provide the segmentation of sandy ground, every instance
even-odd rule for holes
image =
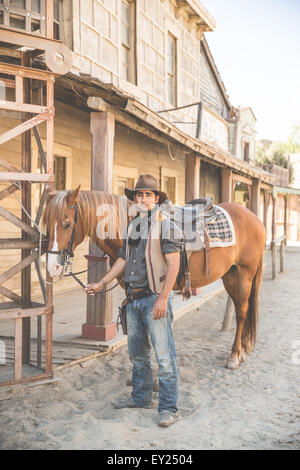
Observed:
[[[175,330],[180,378],[180,396],[179,400],[180,420],[170,428],[158,428],[157,423],[158,414],[156,410],[133,409],[116,411],[110,403],[112,398],[130,394],[130,388],[125,385],[131,369],[126,346],[111,354],[85,364],[71,367],[58,374],[60,381],[56,384],[28,389],[0,396],[0,448],[7,449],[174,449],[300,449],[300,415],[299,398],[300,346],[298,352],[292,348],[300,338],[300,266],[300,248],[288,248],[286,259],[286,272],[275,281],[271,281],[270,262],[265,270],[260,301],[260,319],[258,339],[255,351],[248,356],[246,362],[236,371],[228,371],[224,365],[234,337],[235,321],[229,333],[220,333],[226,299],[225,294],[220,294],[196,311],[191,311],[175,323]]]

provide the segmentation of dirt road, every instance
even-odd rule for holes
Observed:
[[[234,337],[235,321],[229,333],[220,333],[226,299],[225,294],[221,294],[202,306],[200,310],[188,313],[175,324],[175,330],[180,378],[180,396],[179,400],[180,420],[170,428],[166,429],[157,427],[158,412],[154,410],[135,409],[116,411],[109,402],[113,397],[129,394],[130,390],[125,384],[131,369],[125,347],[116,352],[80,366],[75,366],[60,372],[58,384],[39,388],[32,388],[9,395],[0,395],[0,449],[224,449],[300,449],[300,393],[299,388],[300,352],[300,249],[288,248],[286,259],[286,273],[280,275],[278,280],[271,281],[270,262],[265,270],[261,293],[258,339],[255,351],[248,356],[246,362],[236,371],[228,371],[224,365]]]

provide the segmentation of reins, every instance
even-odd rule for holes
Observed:
[[[77,220],[78,222],[78,204],[76,203],[73,205],[69,206],[70,209],[74,208],[75,212],[74,223],[71,236],[68,245],[67,249],[65,249],[58,251],[52,250],[48,250],[48,253],[53,254],[61,255],[63,260],[63,273],[69,270],[69,273],[63,275],[60,279],[64,277],[72,277],[83,289],[85,286],[81,280],[76,276],[85,272],[89,269],[75,273],[72,272],[72,260],[74,257],[74,253],[72,247],[74,242]],[[94,294],[97,294],[103,295],[112,290],[119,285],[119,281],[112,287],[103,291],[105,292],[98,292]]]

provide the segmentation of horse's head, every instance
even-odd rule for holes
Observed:
[[[44,222],[47,227],[49,236],[49,248],[47,268],[50,275],[54,277],[61,275],[68,256],[72,256],[74,249],[83,239],[81,223],[78,217],[78,196],[80,187],[73,191],[55,191],[49,194],[46,208],[44,214]]]

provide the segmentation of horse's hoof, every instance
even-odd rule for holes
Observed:
[[[227,362],[226,367],[231,370],[235,370],[239,368],[240,363],[236,355],[232,356],[231,354],[227,360]]]

